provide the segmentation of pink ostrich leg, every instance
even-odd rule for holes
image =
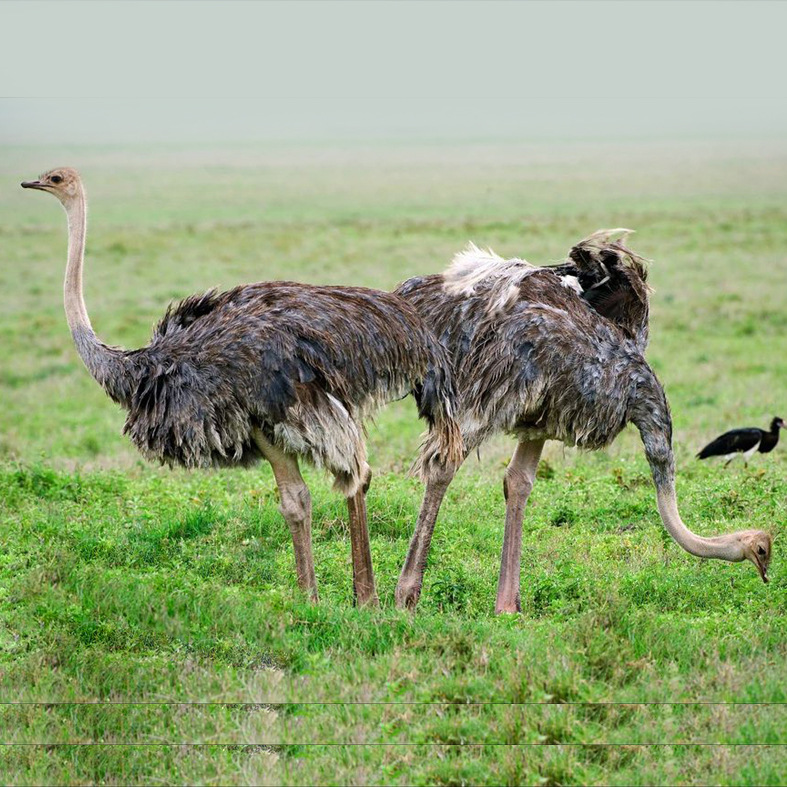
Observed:
[[[506,518],[497,596],[495,609],[496,613],[508,612],[513,613],[521,611],[520,596],[520,576],[523,518],[526,505],[535,481],[537,468],[544,444],[543,440],[518,442],[504,479],[504,491],[506,499]]]

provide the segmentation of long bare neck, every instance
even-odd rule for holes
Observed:
[[[68,223],[68,257],[64,285],[64,302],[67,321],[77,350],[86,367],[111,398],[122,404],[127,404],[129,398],[130,382],[123,351],[118,348],[109,347],[99,340],[92,328],[83,297],[83,270],[86,233],[86,197],[80,183],[79,191],[65,206]]]
[[[684,550],[698,557],[713,558],[736,562],[744,559],[742,548],[740,543],[734,534],[728,534],[709,537],[702,537],[692,532],[681,520],[678,510],[674,483],[674,479],[671,483],[657,488],[657,505],[664,525],[672,537]]]
[[[78,195],[71,200],[65,208],[68,222],[68,255],[64,286],[64,297],[66,317],[73,337],[79,349],[78,336],[84,334],[94,334],[87,312],[83,296],[83,283],[82,278],[86,232],[86,201],[84,190],[80,188]]]
[[[675,484],[674,457],[671,442],[672,425],[668,405],[663,390],[650,369],[644,380],[640,379],[637,389],[637,399],[632,408],[631,419],[639,429],[656,488],[658,509],[664,526],[672,537],[684,550],[698,557],[713,558],[736,562],[744,559],[742,544],[736,533],[706,537],[700,536],[691,531],[682,520],[678,511]]]

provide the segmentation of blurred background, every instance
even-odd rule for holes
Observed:
[[[787,358],[780,349],[787,326],[786,103],[783,99],[780,32],[787,21],[787,5],[772,3],[221,3],[8,3],[0,6],[0,19],[11,32],[0,58],[6,86],[0,105],[0,326],[1,456],[91,465],[133,464],[140,460],[118,435],[122,417],[80,367],[62,315],[61,289],[66,243],[64,219],[55,201],[19,190],[18,182],[59,164],[79,168],[91,198],[85,295],[95,327],[106,342],[140,347],[169,302],[210,287],[277,278],[389,288],[411,275],[440,271],[469,240],[539,264],[560,261],[572,244],[600,227],[626,226],[638,230],[632,245],[653,262],[652,363],[664,380],[675,412],[679,456],[688,457],[710,437],[734,425],[764,425],[784,410]],[[373,456],[383,468],[399,469],[415,452],[419,428],[410,403],[385,412],[370,436]],[[611,453],[638,451],[629,434]],[[505,442],[488,450],[502,462],[510,449]]]

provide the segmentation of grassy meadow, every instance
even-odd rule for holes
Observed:
[[[5,148],[0,156],[0,741],[0,781],[9,784],[602,784],[787,784],[787,572],[781,546],[787,530],[787,446],[728,468],[692,456],[719,432],[787,415],[787,145],[774,141],[589,144],[338,145],[116,148]],[[393,592],[420,501],[421,484],[406,475],[422,431],[411,399],[391,405],[368,428],[374,477],[369,496],[370,527],[381,610],[352,608],[350,550],[344,503],[319,471],[304,471],[313,494],[315,558],[322,603],[312,607],[297,591],[289,533],[278,512],[274,480],[267,464],[249,471],[187,473],[150,466],[120,434],[124,416],[89,377],[71,343],[61,303],[67,234],[63,212],[52,196],[22,191],[17,183],[57,164],[77,166],[85,178],[90,204],[84,296],[96,331],[108,343],[140,347],[170,301],[208,288],[270,278],[389,287],[414,274],[440,271],[468,240],[538,263],[560,261],[573,243],[601,227],[634,227],[632,246],[653,261],[650,361],[665,385],[673,409],[680,509],[687,525],[702,535],[758,526],[778,537],[767,587],[752,566],[693,559],[672,542],[661,526],[637,433],[629,428],[607,452],[587,453],[549,443],[525,519],[521,616],[492,615],[503,528],[502,474],[514,443],[500,436],[467,462],[448,493],[436,531],[421,603],[415,616],[394,609]]]

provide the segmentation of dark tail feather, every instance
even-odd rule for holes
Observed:
[[[427,479],[433,469],[440,468],[448,464],[459,464],[464,456],[464,445],[460,429],[454,415],[457,411],[457,398],[448,356],[443,347],[434,338],[429,343],[429,366],[423,379],[413,392],[419,408],[419,415],[428,422],[429,428],[420,449],[418,458],[412,467],[412,472],[423,480]]]
[[[717,450],[716,443],[718,441],[714,441],[704,447],[701,451],[696,454],[696,458],[702,460],[714,456],[720,455],[723,452]]]
[[[569,253],[569,264],[576,266],[579,283],[583,290],[582,297],[600,314],[616,323],[644,349],[647,343],[649,311],[648,298],[650,290],[647,284],[647,260],[625,246],[624,241],[631,230],[617,229],[613,230],[599,230],[573,247]],[[616,235],[623,235],[619,240],[614,240]]]

